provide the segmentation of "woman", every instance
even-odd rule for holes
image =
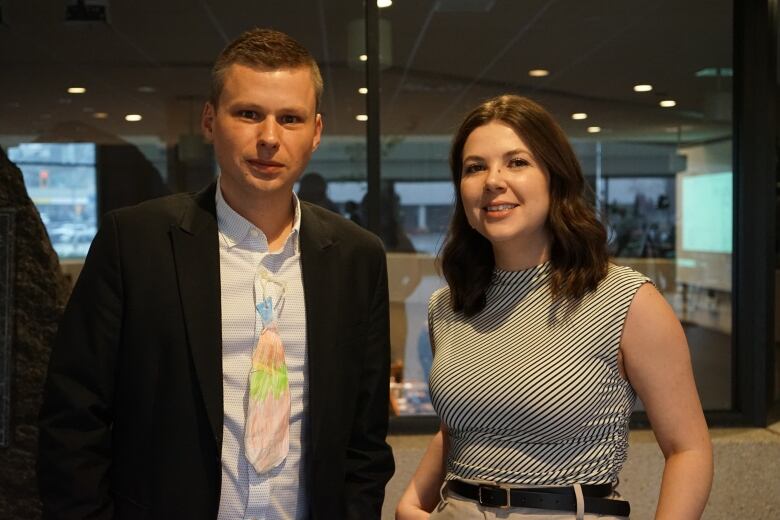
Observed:
[[[524,97],[505,95],[487,101],[469,113],[453,140],[450,161],[457,202],[440,263],[449,286],[431,296],[429,315],[434,359],[430,377],[432,400],[442,422],[397,508],[396,519],[545,518],[628,518],[629,506],[613,491],[628,448],[628,421],[637,395],[642,400],[666,461],[656,515],[658,519],[699,519],[706,502],[712,480],[712,454],[707,428],[696,391],[685,337],[672,309],[644,275],[608,262],[605,230],[584,198],[584,179],[574,153],[560,127],[544,109]]]

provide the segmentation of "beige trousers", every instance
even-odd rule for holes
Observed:
[[[501,508],[481,506],[476,501],[468,499],[446,488],[446,483],[442,488],[441,493],[442,499],[430,516],[430,520],[512,520],[529,519],[552,520],[624,520],[629,517],[622,517],[592,514],[588,513],[580,514],[573,512],[535,509],[531,508],[515,507],[503,509]]]

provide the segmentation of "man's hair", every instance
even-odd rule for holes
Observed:
[[[210,101],[216,107],[223,88],[226,71],[232,64],[238,64],[253,68],[284,69],[292,69],[302,67],[309,67],[315,91],[316,112],[319,112],[323,88],[323,80],[318,66],[313,57],[305,47],[287,34],[272,29],[260,28],[255,28],[243,33],[223,50],[217,58],[212,69]]]
[[[454,211],[440,257],[442,271],[451,291],[451,303],[454,311],[463,311],[466,316],[474,315],[486,306],[486,293],[492,279],[495,263],[492,247],[489,241],[469,225],[464,209],[460,190],[463,162],[463,150],[467,139],[476,128],[495,121],[508,124],[529,147],[532,154],[549,175],[550,205],[546,225],[551,237],[551,289],[554,297],[561,296],[576,300],[593,290],[606,275],[608,267],[607,234],[586,197],[587,186],[576,156],[562,129],[546,110],[530,99],[514,95],[504,95],[487,100],[468,114],[454,137],[450,155],[450,164],[456,199]]]

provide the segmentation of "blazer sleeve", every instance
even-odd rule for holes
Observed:
[[[345,473],[345,494],[347,509],[347,518],[351,520],[380,519],[385,487],[394,472],[393,452],[386,442],[388,425],[390,345],[389,338],[389,301],[386,259],[383,248],[379,247],[377,263],[378,269],[371,306],[365,356],[361,374],[357,408],[346,456]]]
[[[78,280],[65,311],[52,348],[39,419],[39,455],[37,465],[39,489],[43,501],[43,519],[109,519],[113,517],[113,503],[110,495],[111,431],[113,413],[114,377],[117,354],[120,340],[123,292],[118,247],[117,225],[114,217],[107,215],[93,242]]]

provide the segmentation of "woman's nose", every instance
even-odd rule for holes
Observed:
[[[505,189],[506,186],[501,167],[490,167],[488,170],[487,175],[485,179],[485,189],[489,191],[493,191],[498,190]]]

